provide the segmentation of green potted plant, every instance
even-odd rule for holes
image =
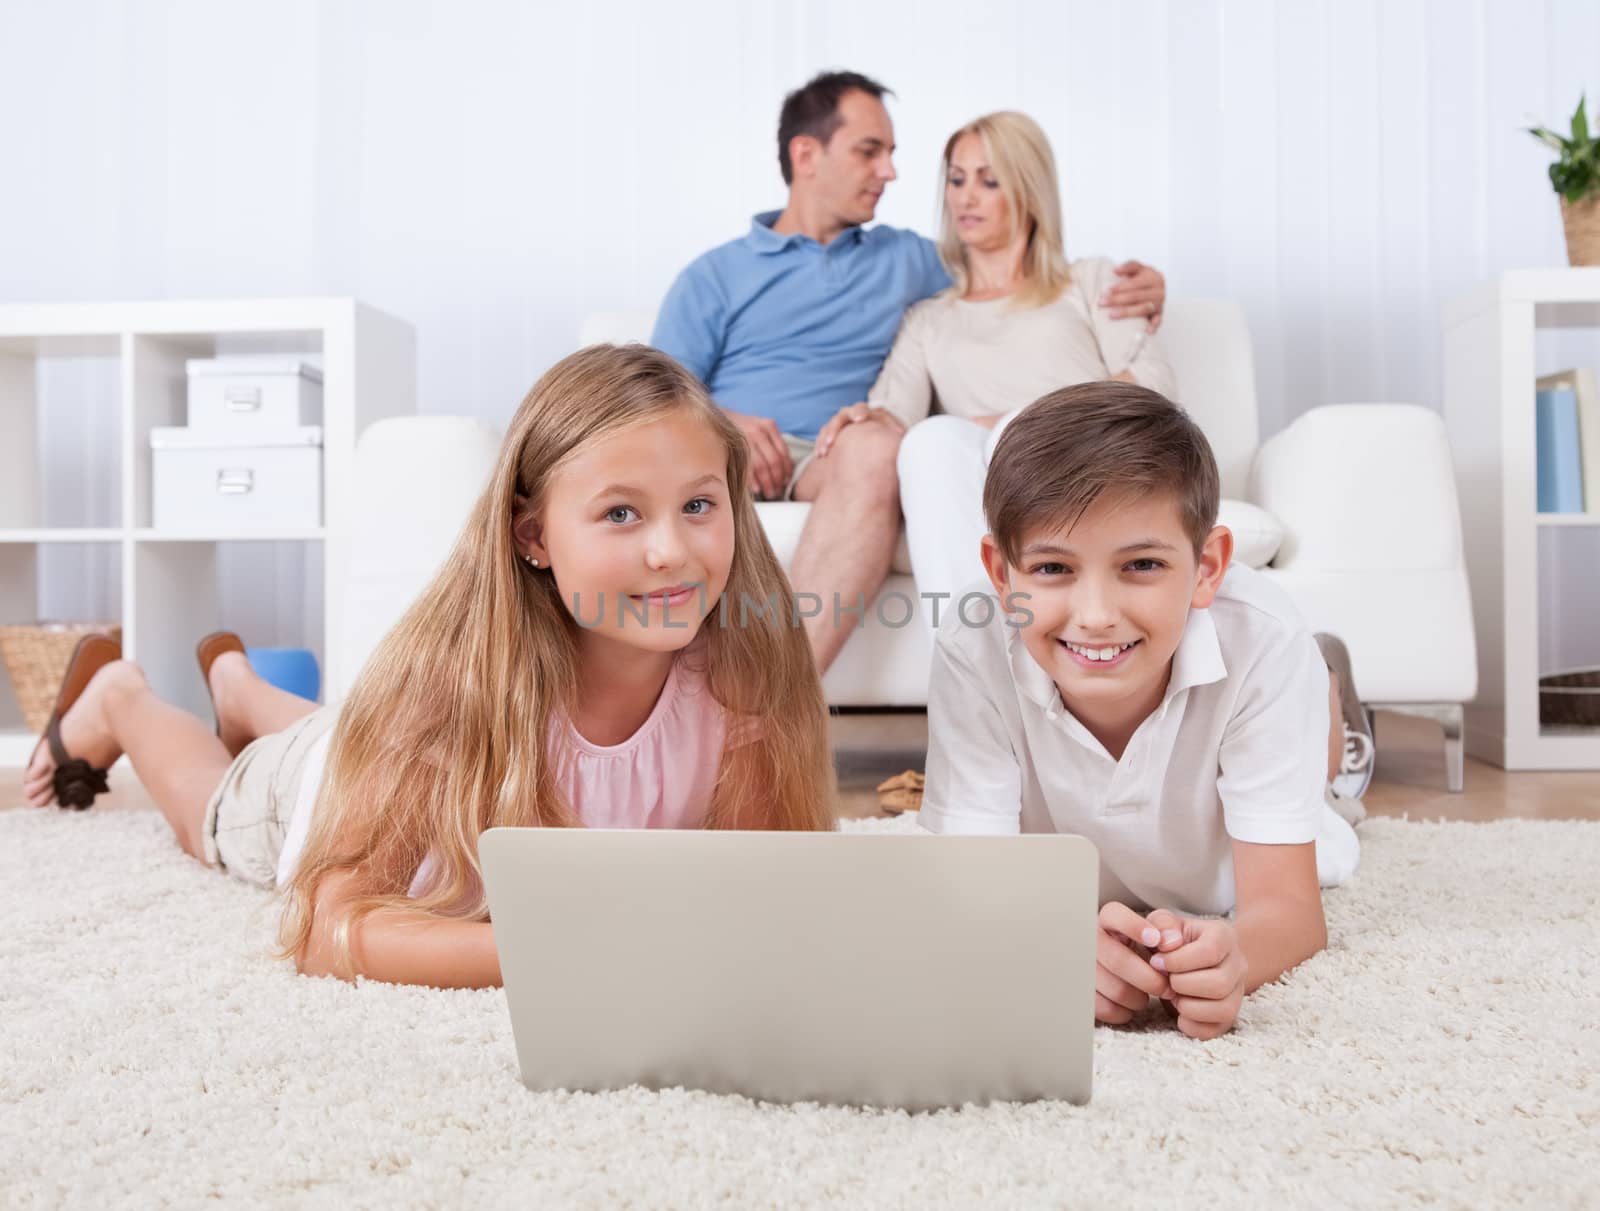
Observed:
[[[1536,126],[1527,129],[1558,154],[1558,159],[1549,168],[1550,181],[1560,199],[1569,263],[1574,266],[1600,265],[1600,138],[1591,137],[1585,110],[1585,98],[1581,96],[1572,117],[1570,137],[1564,137],[1544,127]]]

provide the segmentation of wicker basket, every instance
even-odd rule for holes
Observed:
[[[1563,195],[1560,199],[1569,262],[1570,266],[1589,266],[1600,265],[1600,195],[1592,195],[1576,203],[1569,203]]]
[[[1540,723],[1546,725],[1600,727],[1600,667],[1566,671],[1541,677],[1539,681]]]
[[[42,732],[49,720],[62,679],[78,642],[89,633],[104,633],[120,643],[121,627],[110,623],[41,623],[0,625],[0,653],[13,686],[26,726],[36,734]]]

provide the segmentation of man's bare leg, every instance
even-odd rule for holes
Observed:
[[[144,787],[157,804],[185,852],[203,862],[202,826],[206,805],[233,760],[221,741],[202,720],[156,697],[140,668],[129,661],[116,661],[100,669],[60,723],[65,751],[104,769],[125,752]],[[42,806],[54,801],[51,777],[56,766],[47,746],[41,746],[24,774],[24,790],[30,803]]]
[[[230,754],[235,755],[254,739],[282,731],[318,708],[316,703],[278,688],[257,675],[243,652],[231,651],[218,656],[211,665],[209,676],[211,696],[217,713],[221,741]]]
[[[836,597],[842,611],[863,602],[868,608],[889,572],[900,527],[900,512],[896,457],[901,434],[892,424],[876,420],[845,426],[826,458],[812,459],[794,488],[795,499],[813,502],[789,571],[795,594],[814,593],[822,602],[821,613],[804,621],[819,670],[825,673],[858,624],[856,615],[843,615],[835,626],[834,609]]]

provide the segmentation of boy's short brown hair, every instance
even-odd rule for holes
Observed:
[[[1007,562],[1017,567],[1026,534],[1038,528],[1071,528],[1099,499],[1167,493],[1174,497],[1197,556],[1216,521],[1220,491],[1217,463],[1205,435],[1181,408],[1158,393],[1130,383],[1098,380],[1053,391],[1031,404],[1005,428],[991,458],[982,500],[988,527]]]

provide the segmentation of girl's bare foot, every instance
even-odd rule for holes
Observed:
[[[247,679],[254,679],[256,675],[245,654],[238,651],[226,651],[214,658],[208,673],[209,689],[217,719],[218,736],[231,757],[236,755],[254,739],[241,710],[242,686]]]
[[[143,672],[129,661],[115,661],[100,668],[61,721],[60,732],[63,746],[71,757],[84,759],[96,769],[108,769],[122,754],[107,723],[106,702],[110,695],[132,689],[148,688]],[[48,744],[41,739],[24,773],[23,790],[27,802],[34,806],[48,806],[56,801],[52,783],[56,762]]]

